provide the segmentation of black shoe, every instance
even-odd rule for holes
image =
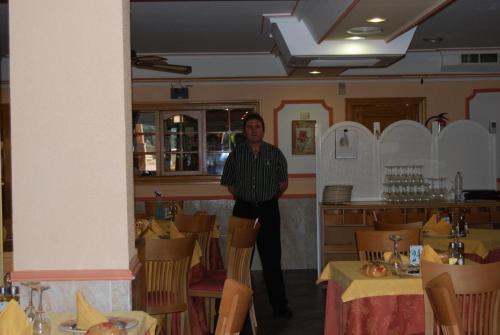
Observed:
[[[294,317],[292,312],[287,305],[285,307],[274,309],[273,316],[276,318],[284,318],[286,319]]]

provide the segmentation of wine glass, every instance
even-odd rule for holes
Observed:
[[[28,306],[24,309],[24,311],[28,319],[32,324],[33,322],[35,317],[36,309],[33,303],[33,298],[34,288],[41,283],[37,282],[23,282],[22,285],[25,286],[30,289],[30,293]]]
[[[51,328],[50,321],[45,313],[43,309],[42,296],[43,291],[49,289],[49,285],[38,285],[35,289],[39,295],[39,302],[38,307],[36,311],[33,323],[33,335],[50,335],[50,330]]]
[[[398,241],[401,240],[401,236],[397,235],[391,235],[390,234],[389,239],[393,241],[393,251],[390,259],[389,260],[389,264],[396,273],[397,275],[402,269],[402,264],[403,266],[401,255],[399,254],[398,247]]]

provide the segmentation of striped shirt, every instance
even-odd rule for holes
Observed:
[[[279,194],[279,183],[288,181],[287,164],[286,159],[280,150],[275,146],[265,142],[261,144],[260,150],[256,158],[254,156],[249,144],[246,142],[239,145],[231,152],[226,160],[220,184],[233,187],[236,198],[251,202],[261,202],[269,200],[275,197]]]

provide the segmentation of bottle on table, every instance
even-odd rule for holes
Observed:
[[[462,196],[463,186],[463,179],[461,173],[458,171],[455,176],[454,183],[454,188],[455,196],[454,198],[455,202],[459,202],[463,200]]]
[[[160,192],[159,191],[155,191],[155,198],[156,202],[155,211],[155,218],[158,220],[160,220],[164,218],[164,213],[162,200],[162,196]]]

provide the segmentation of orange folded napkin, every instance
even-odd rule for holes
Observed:
[[[430,245],[426,244],[427,245],[424,245],[421,257],[421,261],[422,260],[435,263],[443,263],[441,258],[438,254]]]
[[[25,313],[21,307],[16,300],[12,299],[6,306],[0,315],[0,335],[33,335],[33,328]]]
[[[94,325],[108,321],[108,318],[98,311],[89,305],[82,293],[79,289],[76,294],[77,323],[77,328],[81,330],[86,330]]]
[[[433,214],[429,220],[427,222],[422,228],[424,232],[432,232],[443,235],[449,235],[451,232],[451,226],[449,223],[442,219],[438,221],[437,219],[437,215]]]

